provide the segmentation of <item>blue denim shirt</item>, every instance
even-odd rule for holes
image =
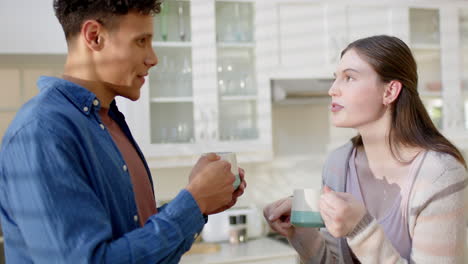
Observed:
[[[0,155],[0,213],[5,242],[6,263],[178,263],[182,254],[188,250],[206,222],[196,202],[188,191],[183,190],[168,204],[160,208],[158,213],[150,217],[143,227],[139,226],[137,211],[131,180],[123,157],[99,117],[100,104],[95,95],[84,88],[69,81],[51,77],[43,77],[37,82],[41,92],[21,108],[3,138]],[[143,156],[132,136],[123,116],[113,102],[108,113],[120,126],[137,150],[150,174]]]

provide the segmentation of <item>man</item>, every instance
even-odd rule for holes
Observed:
[[[152,48],[153,15],[160,11],[160,3],[156,0],[96,1],[80,0],[54,0],[55,12],[64,30],[68,46],[68,53],[63,79],[42,76],[38,83],[40,93],[22,107],[4,136],[0,157],[0,213],[5,242],[5,254],[8,263],[177,263],[183,253],[187,251],[207,220],[206,216],[230,208],[245,189],[244,172],[240,170],[242,184],[235,193],[232,185],[235,179],[229,164],[213,154],[200,158],[189,176],[189,184],[167,205],[156,209],[149,169],[141,152],[133,138],[122,114],[118,111],[114,98],[119,95],[136,101],[140,95],[140,89],[150,68],[157,64],[157,58]]]

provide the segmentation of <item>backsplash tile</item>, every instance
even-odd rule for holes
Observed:
[[[13,119],[16,113],[17,112],[0,112],[0,142],[1,144],[1,139],[3,136],[8,126]]]
[[[0,68],[0,78],[1,82],[0,89],[0,109],[5,108],[3,109],[13,108],[17,108],[22,104],[21,97],[21,85],[20,70],[13,68]]]

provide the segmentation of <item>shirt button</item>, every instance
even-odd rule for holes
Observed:
[[[134,221],[137,222],[138,222],[138,215],[134,215]]]
[[[106,127],[102,124],[100,124],[101,129],[104,130],[105,128]]]
[[[99,104],[99,102],[96,98],[93,102],[94,107],[95,106],[98,106]]]
[[[85,106],[83,109],[84,112],[88,112],[89,108]]]
[[[123,165],[123,169],[126,173],[127,169],[127,166],[125,165]]]

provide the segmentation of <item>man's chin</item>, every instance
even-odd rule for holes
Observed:
[[[121,96],[132,101],[137,101],[140,97],[140,93],[136,94],[123,94],[119,95]]]

